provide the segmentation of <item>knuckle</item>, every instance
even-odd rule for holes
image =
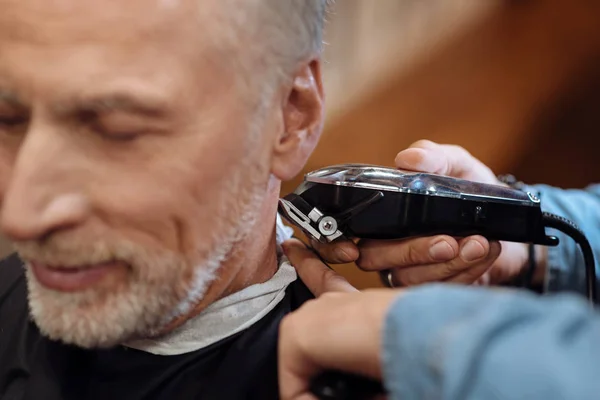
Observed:
[[[420,265],[426,263],[423,259],[423,254],[428,254],[421,247],[419,239],[415,239],[417,240],[412,240],[396,245],[393,261],[395,266],[407,267]]]
[[[479,279],[492,265],[494,263],[490,260],[486,260],[475,265],[465,271],[465,275],[471,280],[475,280]]]
[[[409,146],[411,148],[430,148],[436,146],[436,142],[435,144],[433,141],[426,139],[422,139],[418,140]]]
[[[373,266],[374,265],[371,258],[369,256],[365,256],[361,254],[357,260],[355,262],[358,268],[367,271],[374,269]]]
[[[341,278],[336,272],[331,269],[327,268],[328,269],[324,269],[321,275],[321,278],[322,286],[325,286],[326,283],[334,281],[340,280]]]
[[[432,274],[432,279],[430,280],[436,281],[440,281],[448,278],[454,276],[457,272],[461,272],[466,267],[463,265],[456,266],[453,262],[447,262],[449,263],[444,263],[433,266],[431,268],[436,270]]]
[[[335,257],[333,252],[330,248],[322,246],[320,246],[315,248],[316,252],[320,258],[321,257],[324,261],[331,262],[335,262]]]
[[[355,263],[359,268],[367,271],[375,269],[377,263],[375,259],[381,252],[373,249],[373,242],[369,241],[365,241],[360,243],[358,247],[359,250],[358,257],[355,261]]]
[[[332,279],[336,279],[335,278],[337,275],[332,269],[326,268],[322,271],[321,279],[325,281]]]
[[[473,266],[459,258],[456,258],[451,261],[443,264],[444,274],[447,276],[467,270]]]
[[[415,242],[412,242],[407,244],[406,249],[403,253],[403,257],[400,258],[400,261],[407,265],[411,265],[419,264],[420,254],[418,247]]]
[[[337,292],[325,292],[321,297],[321,299],[327,301],[337,299],[341,296],[341,294]]]
[[[449,150],[450,149],[462,158],[467,157],[472,157],[471,153],[465,148],[459,145],[448,145]]]
[[[473,283],[478,281],[482,276],[486,270],[486,268],[477,268],[475,267],[465,271],[464,275],[465,279],[464,280],[468,283]]]
[[[411,286],[415,286],[421,283],[422,281],[419,276],[419,274],[403,271],[405,272],[397,272],[394,276],[394,280],[398,282],[401,286],[405,286],[407,287]]]

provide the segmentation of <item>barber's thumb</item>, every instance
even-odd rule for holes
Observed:
[[[359,257],[359,251],[356,245],[351,240],[347,240],[325,244],[315,240],[310,239],[311,246],[320,256],[323,259],[327,262],[337,264],[355,262]]]
[[[312,293],[317,297],[328,292],[354,292],[358,290],[351,285],[346,279],[327,266],[313,251],[308,248],[300,241],[296,239],[290,239],[282,244],[283,251],[292,265],[296,270],[300,278]]]

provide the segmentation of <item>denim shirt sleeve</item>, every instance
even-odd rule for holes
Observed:
[[[579,399],[596,399],[600,397],[600,316],[593,311],[581,296],[568,293],[542,297],[525,292],[506,289],[491,289],[435,284],[410,289],[395,300],[387,315],[382,340],[383,379],[391,399],[431,399],[454,400],[489,399],[539,399],[550,400]]]
[[[530,185],[527,190],[531,191],[535,194],[539,193],[541,198],[542,210],[562,216],[574,222],[586,235],[594,251],[596,262],[596,277],[600,280],[600,184],[595,184],[582,189],[561,189],[545,185]],[[545,292],[576,292],[580,294],[585,294],[585,267],[580,248],[570,237],[554,229],[547,229],[547,234],[557,236],[560,241],[558,246],[548,248],[548,266],[546,274]],[[596,281],[597,286],[600,291],[600,282]]]

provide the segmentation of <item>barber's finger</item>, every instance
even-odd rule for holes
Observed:
[[[314,252],[309,249],[300,241],[296,239],[290,239],[282,244],[283,249],[290,262],[295,268],[300,278],[313,294],[317,297],[328,292],[354,292],[358,290],[351,285],[347,280],[327,266]]]
[[[478,282],[482,277],[491,267],[497,259],[502,251],[502,247],[500,243],[495,241],[490,243],[490,247],[489,252],[485,259],[468,269],[446,280],[447,283],[470,284]]]
[[[453,259],[458,255],[459,249],[459,245],[455,239],[446,235],[439,235],[439,236],[397,240],[384,241],[374,240],[366,240],[359,243],[360,255],[356,263],[360,268],[369,271],[375,271],[387,269],[445,262]]]
[[[411,145],[408,149],[404,150],[397,154],[395,161],[397,168],[462,178],[481,182],[492,183],[496,183],[497,179],[490,169],[461,146],[454,145],[438,144],[428,140],[420,140]]]
[[[392,278],[394,283],[405,286],[412,286],[432,282],[444,281],[466,272],[482,264],[490,265],[493,260],[489,260],[490,245],[487,240],[482,237],[475,236],[470,238],[461,240],[461,249],[458,256],[447,262],[425,265],[421,265],[410,267],[392,269]]]
[[[357,260],[359,256],[359,251],[355,244],[351,241],[347,240],[326,244],[324,244],[313,239],[310,239],[311,247],[326,261],[330,263],[340,264],[353,262]]]
[[[395,166],[400,169],[430,173],[434,173],[442,168],[444,163],[446,162],[446,158],[442,150],[436,147],[439,145],[429,141],[419,141],[412,145],[408,148],[398,153],[395,159]]]
[[[303,328],[298,326],[298,316],[294,312],[284,317],[279,327],[278,354],[278,374],[280,398],[283,400],[316,400],[309,394],[310,386],[310,379],[322,369],[314,362],[304,349],[307,334],[303,335]]]

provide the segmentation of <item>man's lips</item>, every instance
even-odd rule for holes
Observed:
[[[71,267],[49,266],[49,265],[32,261],[30,264],[33,274],[40,284],[50,289],[66,292],[73,292],[85,290],[97,284],[104,279],[110,274],[121,269],[126,268],[126,265],[120,262],[109,262],[98,264],[88,265],[77,267]]]

